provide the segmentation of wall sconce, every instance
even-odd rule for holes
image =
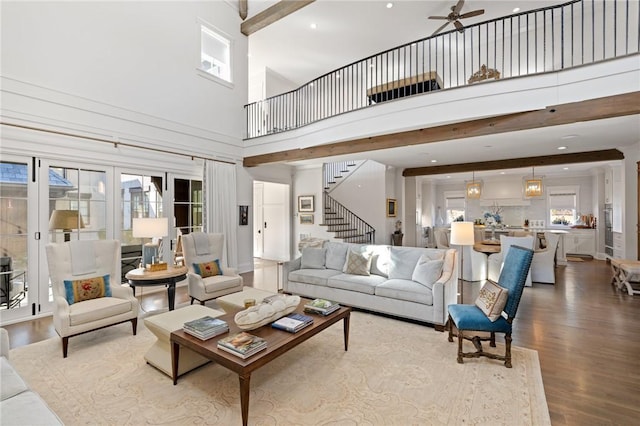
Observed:
[[[479,199],[481,195],[482,187],[482,181],[475,181],[475,172],[472,172],[472,181],[466,183],[466,198],[471,199]]]
[[[132,229],[133,238],[151,238],[152,241],[143,245],[143,267],[145,268],[149,265],[159,262],[159,245],[157,239],[168,235],[168,218],[133,218]]]
[[[532,166],[532,178],[528,179],[525,179],[525,197],[539,197],[543,195],[542,177],[535,178],[535,170]]]
[[[54,210],[51,215],[49,223],[49,230],[62,230],[64,234],[64,241],[66,242],[70,241],[70,233],[74,230],[84,228],[84,224],[81,216],[77,210]]]

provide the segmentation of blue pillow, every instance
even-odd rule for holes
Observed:
[[[111,297],[112,295],[110,285],[110,275],[105,275],[100,277],[93,277],[76,280],[64,280],[65,290],[65,295],[67,302],[71,305],[74,303],[102,297]]]

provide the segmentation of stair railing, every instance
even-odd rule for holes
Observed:
[[[332,197],[326,192],[324,192],[324,201],[323,224],[328,226],[328,231],[336,233],[336,237],[347,242],[375,244],[375,229],[365,221]]]

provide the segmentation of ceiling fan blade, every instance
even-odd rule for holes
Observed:
[[[471,11],[463,14],[459,16],[460,19],[465,18],[467,18],[477,16],[485,13],[484,9],[478,9],[480,10]]]
[[[457,30],[461,31],[465,28],[464,27],[462,23],[459,23],[461,22],[457,20],[453,22],[453,23]]]
[[[447,22],[441,26],[436,30],[432,33],[432,37],[433,36],[437,34],[443,30],[449,23],[450,22]]]
[[[444,16],[429,16],[428,19],[435,19],[448,20],[448,17]]]
[[[461,10],[462,9],[464,4],[464,0],[459,0],[457,4],[456,4],[452,10],[454,14],[459,14]]]

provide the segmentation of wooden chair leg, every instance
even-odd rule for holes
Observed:
[[[190,304],[193,305],[195,299],[192,297],[191,296]]]
[[[457,332],[458,338],[458,351],[457,362],[460,364],[464,363],[463,362],[463,353],[462,349],[463,343],[463,333],[459,328]]]
[[[131,321],[132,323],[132,327],[133,335],[135,336],[137,333],[137,318],[133,318]]]
[[[200,301],[200,303],[203,307],[205,305],[205,301]]]
[[[449,342],[453,342],[453,322],[451,318],[451,316],[450,315],[447,322],[448,332],[448,340]]]
[[[69,337],[62,337],[62,342],[63,358],[66,358],[68,353],[68,345]]]
[[[490,346],[492,347],[496,347],[495,336],[495,332],[491,332],[490,342]]]
[[[512,368],[511,359],[511,341],[512,343],[511,333],[506,333],[505,336],[506,349],[505,350],[505,366],[508,368]]]

